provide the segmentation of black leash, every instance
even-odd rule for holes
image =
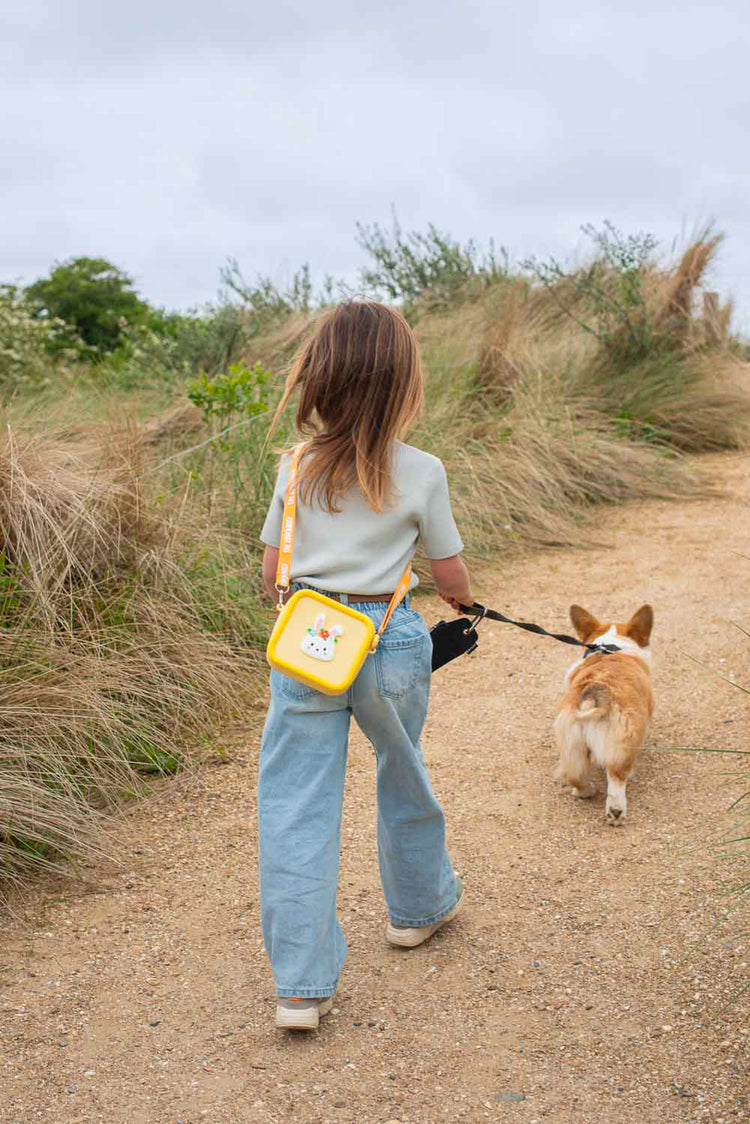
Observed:
[[[474,618],[468,626],[469,630],[474,630],[483,619],[495,620],[504,623],[508,623],[527,631],[552,638],[565,643],[586,648],[589,653],[606,654],[619,651],[617,645],[605,644],[589,644],[568,635],[551,633],[538,625],[514,620],[494,610],[489,609],[476,602],[470,607],[460,605],[461,612]]]

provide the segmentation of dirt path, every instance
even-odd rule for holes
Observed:
[[[124,866],[91,866],[85,884],[46,883],[17,904],[24,918],[6,927],[0,959],[1,1121],[5,1124],[126,1124],[264,1124],[270,1122],[502,1121],[511,1124],[662,1124],[750,1119],[750,1040],[747,999],[727,1005],[739,981],[750,976],[750,936],[741,938],[739,922],[724,929],[687,963],[681,958],[720,905],[720,877],[732,880],[732,866],[718,867],[703,839],[729,821],[723,813],[741,783],[723,774],[740,759],[648,752],[629,791],[629,821],[621,831],[604,826],[602,798],[579,803],[552,784],[551,713],[569,655],[568,648],[498,625],[487,625],[478,654],[437,674],[425,748],[436,788],[447,810],[454,863],[464,876],[469,902],[461,918],[417,951],[388,948],[375,854],[372,753],[360,736],[351,745],[339,907],[351,948],[336,1007],[316,1035],[281,1035],[271,1025],[275,999],[259,936],[254,807],[260,715],[255,715],[232,764],[203,770],[192,785],[170,783],[155,805],[133,809],[120,827]],[[748,538],[750,459],[714,458],[709,470],[730,489],[730,498],[683,507],[649,504],[604,514],[599,550],[533,556],[475,581],[480,600],[564,629],[568,604],[575,599],[603,616],[628,614],[647,598],[655,605],[656,716],[651,744],[747,747],[748,700],[687,657],[750,683],[750,644],[728,621],[750,624],[750,567]],[[439,618],[438,602],[423,603],[428,621]]]

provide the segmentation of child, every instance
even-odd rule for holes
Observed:
[[[432,791],[420,745],[431,680],[431,645],[428,631],[407,596],[393,613],[375,653],[368,656],[350,690],[330,697],[272,670],[270,706],[262,740],[258,792],[261,918],[266,949],[276,980],[278,1028],[314,1029],[332,1006],[347,947],[336,914],[341,819],[349,726],[352,715],[374,747],[377,763],[377,833],[381,881],[390,917],[385,937],[393,946],[418,946],[459,911],[464,894],[446,850],[444,815]],[[297,428],[307,443],[300,463],[296,529],[291,570],[292,588],[315,588],[368,615],[377,627],[420,539],[441,597],[454,607],[473,602],[461,541],[452,516],[445,471],[440,460],[400,441],[422,407],[423,385],[417,342],[406,321],[396,310],[374,302],[347,302],[324,314],[315,333],[293,365],[276,419],[298,389]],[[277,602],[275,580],[284,502],[290,459],[282,458],[274,495],[261,535],[265,548],[263,575],[267,594]]]

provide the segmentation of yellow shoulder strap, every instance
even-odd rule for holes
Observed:
[[[283,607],[283,597],[289,590],[291,578],[291,564],[293,549],[296,519],[297,495],[297,487],[299,463],[305,445],[300,445],[293,451],[285,497],[275,584],[279,597],[277,608],[280,612]]]
[[[409,562],[394,592],[381,624],[373,639],[370,651],[374,652],[376,649],[393,613],[409,591],[411,584],[411,562]]]

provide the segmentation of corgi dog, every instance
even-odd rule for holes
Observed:
[[[593,778],[595,765],[607,773],[606,822],[613,826],[622,826],[627,814],[626,785],[643,744],[654,705],[650,667],[651,661],[650,640],[653,623],[653,611],[650,605],[642,605],[626,624],[602,623],[579,605],[571,605],[570,618],[578,636],[583,642],[614,645],[618,650],[609,654],[587,653],[568,669],[563,693],[554,725],[559,754],[556,778],[571,787],[574,793],[583,798],[592,796],[596,790]]]

